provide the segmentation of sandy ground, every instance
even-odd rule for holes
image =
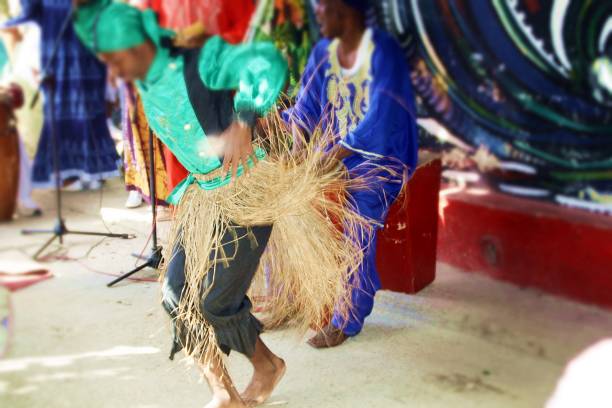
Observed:
[[[315,351],[289,331],[264,334],[264,340],[287,361],[288,371],[268,406],[309,407],[542,407],[570,358],[599,339],[612,336],[612,313],[462,272],[440,263],[436,282],[417,296],[381,292],[377,297],[375,310],[361,335],[335,350]],[[170,341],[167,320],[160,306],[157,282],[125,282],[112,289],[105,287],[110,275],[129,270],[136,262],[129,254],[145,249],[149,228],[147,209],[123,210],[124,192],[119,182],[112,182],[101,192],[67,193],[65,198],[69,228],[135,233],[138,238],[127,240],[69,236],[63,260],[48,263],[56,277],[14,294],[15,334],[8,357],[0,361],[0,407],[156,408],[161,407],[191,408],[203,406],[210,396],[206,386],[199,382],[196,370],[180,361],[170,362],[167,357]],[[20,228],[52,225],[52,210],[48,208],[43,219],[22,219],[0,226],[0,256],[11,256],[16,250],[30,255],[44,238],[20,236]],[[240,387],[245,385],[250,375],[248,364],[239,354],[230,358],[231,369]],[[39,202],[53,203],[50,193],[37,194]],[[156,278],[153,270],[136,275],[141,278]]]

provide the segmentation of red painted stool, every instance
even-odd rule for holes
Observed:
[[[377,265],[383,289],[407,293],[417,293],[435,280],[438,218],[438,208],[441,173],[441,160],[437,157],[421,153],[419,160],[419,166],[411,179],[391,208],[384,229],[379,232],[377,250]]]

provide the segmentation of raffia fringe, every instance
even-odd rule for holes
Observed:
[[[321,147],[330,136],[322,131],[313,136],[300,159],[289,155],[293,136],[282,125],[278,114],[273,113],[266,122],[258,142],[269,154],[246,176],[238,178],[234,184],[211,191],[206,191],[193,184],[186,192],[178,208],[165,260],[179,238],[184,247],[186,257],[185,270],[186,286],[181,299],[177,318],[186,352],[200,364],[223,359],[212,329],[204,318],[200,309],[202,299],[201,284],[208,273],[216,273],[216,264],[227,261],[220,245],[222,237],[232,225],[249,226],[273,225],[272,233],[258,272],[251,288],[251,295],[267,299],[264,309],[268,321],[289,323],[303,334],[310,328],[321,328],[327,323],[331,311],[346,315],[350,312],[350,287],[357,284],[357,270],[362,260],[363,249],[359,247],[362,235],[371,233],[372,227],[369,221],[358,214],[347,199],[347,191],[364,187],[369,182],[364,179],[349,179],[347,172],[341,165],[325,170],[321,168]]]

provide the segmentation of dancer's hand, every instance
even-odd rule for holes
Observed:
[[[220,136],[224,144],[224,152],[223,169],[227,174],[231,169],[232,175],[232,179],[236,178],[239,164],[242,164],[245,174],[248,174],[249,169],[248,164],[248,159],[251,158],[256,165],[257,161],[251,139],[252,129],[245,124],[237,122],[233,122],[231,126]]]

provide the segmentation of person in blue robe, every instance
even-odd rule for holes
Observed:
[[[327,153],[329,161],[341,160],[353,177],[359,177],[375,168],[388,168],[385,177],[376,177],[368,188],[352,192],[351,199],[362,215],[368,218],[377,229],[383,228],[389,208],[401,191],[405,177],[413,172],[417,163],[417,136],[415,106],[408,65],[398,44],[389,34],[380,30],[366,27],[367,0],[321,0],[316,11],[323,38],[313,50],[302,78],[302,85],[294,106],[284,112],[284,118],[294,129],[304,133],[306,140],[317,129],[332,129],[335,139]],[[309,340],[309,344],[317,348],[336,346],[361,332],[366,317],[372,312],[375,293],[382,287],[376,266],[377,233],[364,234],[360,244],[364,252],[364,258],[358,272],[357,285],[352,291],[352,312],[347,319],[339,313],[335,313],[330,325]]]

